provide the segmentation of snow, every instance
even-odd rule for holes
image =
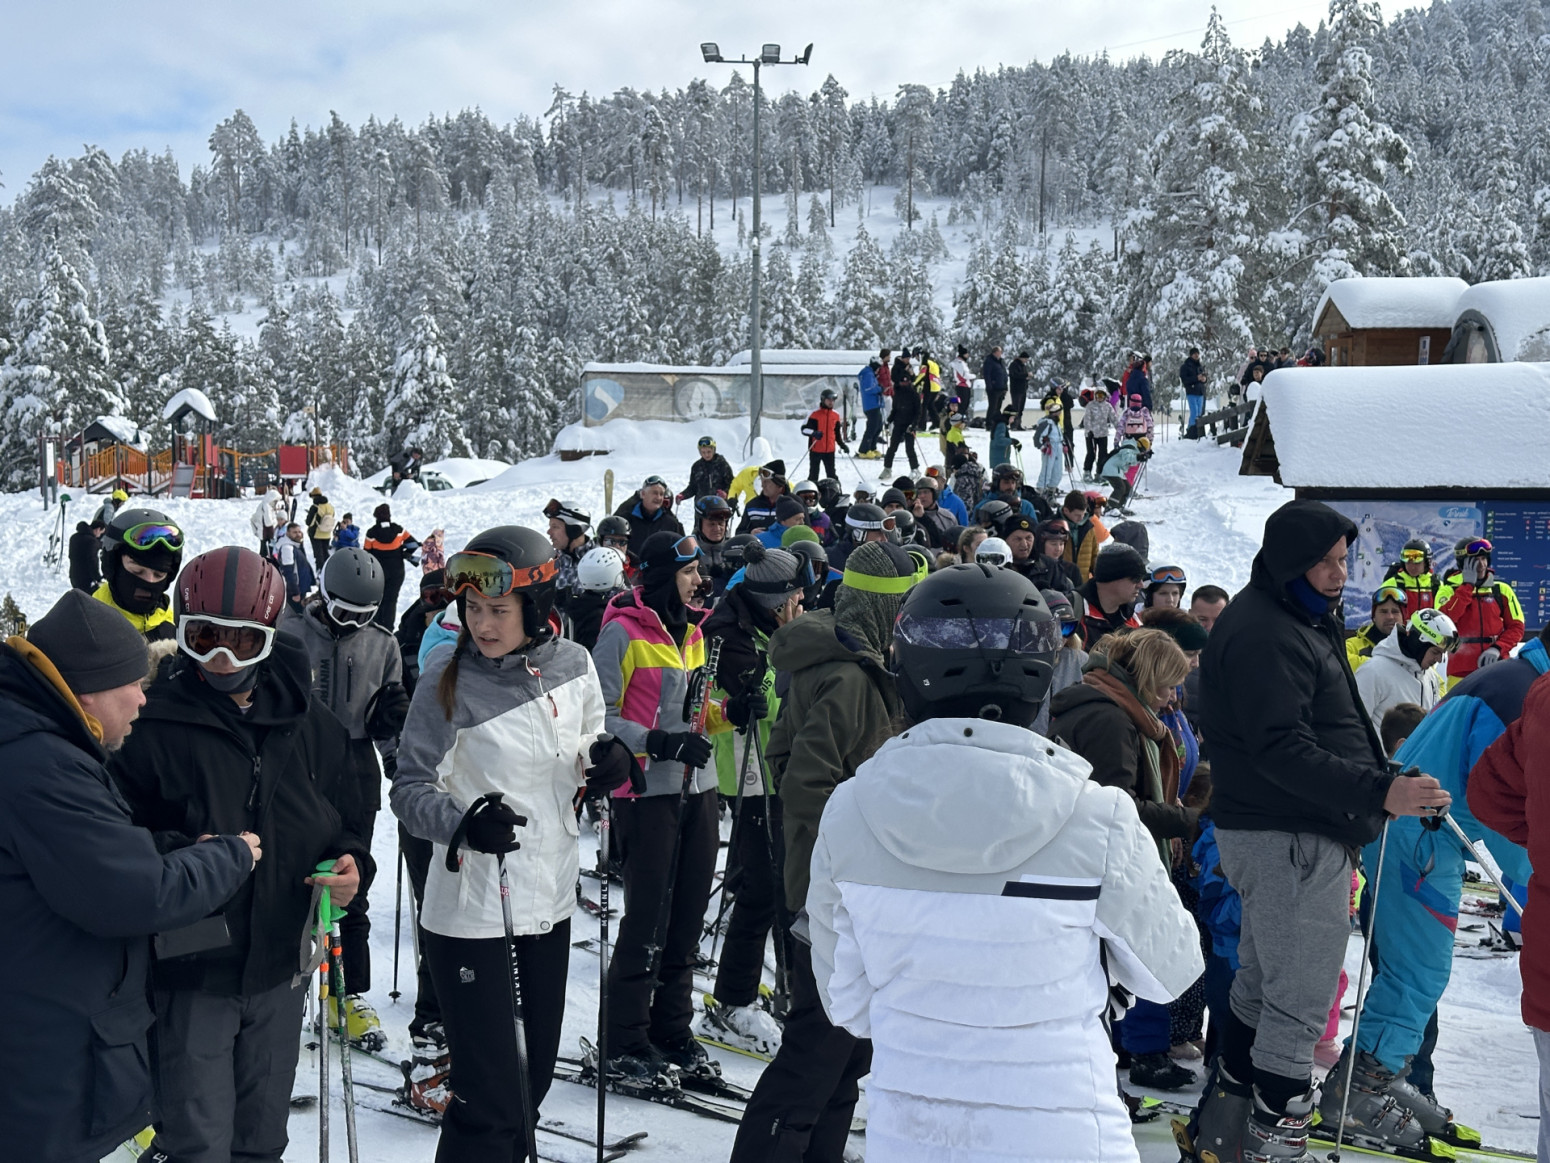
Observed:
[[[1526,342],[1550,327],[1550,276],[1485,282],[1469,288],[1458,300],[1455,314],[1459,321],[1466,321],[1466,314],[1485,323],[1490,331],[1500,360],[1506,362],[1527,358],[1546,358],[1550,353],[1542,341],[1532,350],[1525,350]]]
[[[108,432],[120,443],[144,450],[149,445],[149,434],[138,428],[134,422],[126,417],[116,415],[98,416],[95,423]]]
[[[761,364],[767,369],[770,364],[790,365],[795,364],[843,365],[853,371],[866,364],[876,351],[826,350],[817,349],[798,351],[779,349],[761,349]],[[746,349],[733,355],[728,361],[728,367],[748,366],[751,362],[751,350]]]
[[[611,447],[608,455],[564,463],[553,454],[514,465],[481,486],[438,494],[407,486],[389,499],[330,464],[317,469],[308,480],[365,527],[376,504],[389,503],[394,517],[419,537],[441,526],[449,553],[482,528],[513,522],[543,528],[542,506],[553,495],[570,499],[601,518],[604,470],[614,470],[616,506],[650,473],[662,473],[675,488],[685,484],[699,435],[710,434],[734,467],[782,455],[792,473],[806,475],[805,442],[795,421],[765,419],[761,442],[745,456],[746,422],[715,419],[693,424],[617,421],[583,431],[575,425],[559,434],[558,447],[594,435]],[[1155,454],[1139,483],[1137,510],[1149,527],[1152,561],[1183,565],[1191,587],[1210,582],[1234,592],[1246,584],[1267,516],[1291,495],[1268,478],[1238,476],[1238,450],[1174,438],[1178,417],[1159,416]],[[1517,1013],[1518,969],[1511,960],[1459,960],[1442,1008],[1436,1087],[1461,1120],[1485,1130],[1488,1142],[1532,1151],[1537,1123],[1519,1116],[1536,1113],[1535,1052]],[[374,846],[380,873],[373,894],[373,1003],[382,1017],[393,1055],[407,1055],[414,986],[414,952],[406,917],[399,975],[404,997],[393,1003],[393,894],[396,839],[389,815],[378,821]],[[44,613],[67,585],[64,567],[40,565],[56,516],[29,494],[0,494],[0,521],[7,530],[7,552],[0,556],[0,597],[10,592],[31,619]],[[651,1137],[637,1150],[643,1160],[722,1163],[728,1156],[736,1128],[658,1106],[609,1096],[611,1131],[647,1130]],[[160,500],[153,502],[183,527],[193,554],[228,543],[253,545],[248,519],[257,500]],[[361,1158],[377,1163],[426,1163],[435,1151],[436,1131],[387,1114],[361,1110],[359,1118]],[[1372,441],[1370,434],[1403,423],[1412,410],[1388,404],[1379,423],[1364,411],[1336,428],[1320,388],[1310,381],[1301,390],[1325,440],[1343,441],[1343,429],[1368,436],[1360,456],[1380,460],[1405,441]],[[575,1054],[580,1037],[595,1037],[598,960],[577,949],[573,954],[561,1052]],[[596,1095],[578,1086],[556,1081],[543,1105],[543,1115],[590,1127]],[[1144,1163],[1170,1163],[1178,1157],[1164,1118],[1136,1130]],[[304,1158],[317,1142],[316,1110],[294,1110],[290,1119],[291,1157]],[[843,486],[878,485],[879,461],[838,461]],[[751,1086],[762,1067],[750,1058],[717,1053],[729,1079]],[[397,1071],[356,1056],[356,1077],[381,1084],[396,1084]],[[336,1157],[343,1157],[343,1114],[335,1059],[332,1113]],[[303,1050],[296,1092],[316,1093],[317,1057]],[[573,940],[597,935],[597,923],[579,910],[572,921]],[[595,839],[585,828],[578,842],[583,867],[595,863]],[[1543,369],[1526,366],[1489,370],[1529,376],[1544,396]],[[1272,408],[1291,373],[1280,370],[1266,382]],[[988,456],[986,433],[972,428],[967,438],[984,459]],[[70,504],[66,532],[95,504]],[[1349,963],[1354,982],[1360,946],[1353,941]],[[1330,463],[1355,457],[1343,442]],[[1499,456],[1500,448],[1466,462],[1481,465]],[[1514,410],[1513,425],[1540,414]],[[939,461],[933,442],[925,441],[929,461]],[[407,606],[415,587],[408,585],[401,600]],[[1307,372],[1334,378],[1342,371]]]
[[[1358,368],[1284,368],[1269,373],[1263,389],[1283,482],[1289,487],[1364,488],[1474,488],[1482,491],[1543,488],[1550,477],[1550,452],[1541,441],[1519,439],[1516,433],[1544,431],[1550,423],[1550,363],[1519,363]],[[1475,419],[1468,423],[1452,423],[1464,406]]]
[[[476,483],[486,481],[503,473],[513,467],[507,462],[498,460],[468,457],[450,457],[423,463],[422,469],[439,475],[456,489],[462,489]],[[387,482],[391,472],[391,467],[386,467],[360,482],[376,489]]]
[[[1353,277],[1334,280],[1329,286],[1313,314],[1315,329],[1331,300],[1352,329],[1389,328],[1451,328],[1458,312],[1461,297],[1468,289],[1468,284],[1456,277],[1377,278]]]
[[[195,414],[212,423],[217,422],[218,418],[208,397],[201,389],[194,387],[185,387],[178,391],[168,402],[163,409],[162,416],[163,420],[169,420],[181,409],[187,405]]]

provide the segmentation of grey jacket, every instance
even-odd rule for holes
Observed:
[[[1053,667],[1052,679],[1044,700],[1031,728],[1037,735],[1049,737],[1050,700],[1062,690],[1081,681],[1083,668],[1087,660],[1087,652],[1076,646],[1067,645],[1057,652]]]
[[[367,739],[366,714],[369,701],[384,685],[403,682],[401,655],[394,635],[382,627],[372,623],[339,637],[323,621],[322,598],[314,598],[300,615],[287,608],[280,617],[278,628],[296,636],[305,646],[311,667],[314,693],[346,726],[353,741]],[[391,745],[381,747],[384,755],[391,754]]]

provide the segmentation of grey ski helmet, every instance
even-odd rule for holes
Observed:
[[[372,619],[384,596],[384,579],[380,563],[368,552],[360,548],[349,547],[336,550],[326,559],[319,578],[319,588],[327,611],[334,622],[346,625],[363,625]]]

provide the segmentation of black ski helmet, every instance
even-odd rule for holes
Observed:
[[[894,530],[888,533],[888,539],[896,544],[905,545],[917,542],[917,522],[912,512],[906,508],[901,508],[893,511],[890,515],[894,518],[895,524]]]
[[[550,640],[554,632],[549,620],[556,590],[557,571],[554,565],[555,551],[547,536],[525,526],[505,525],[483,531],[470,540],[461,552],[488,555],[506,563],[518,574],[512,592],[520,595],[524,614],[524,628],[531,645],[540,645]],[[459,592],[456,599],[460,624],[467,626],[466,592]],[[449,586],[452,580],[452,565],[457,554],[448,558]]]
[[[147,508],[122,509],[113,517],[102,535],[100,557],[102,573],[115,604],[125,611],[139,615],[148,615],[159,609],[182,564],[184,541],[181,529],[162,512]],[[135,576],[122,568],[122,560],[126,557],[147,568],[165,573],[166,577],[158,584]]]
[[[325,604],[336,601],[359,610],[378,607],[384,596],[384,579],[381,567],[374,556],[365,550],[353,547],[346,547],[333,551],[326,560],[320,574],[319,585]]]
[[[1401,553],[1407,552],[1418,551],[1425,555],[1425,560],[1429,566],[1432,558],[1429,542],[1421,538],[1412,538],[1403,545]]]
[[[620,538],[627,541],[632,531],[626,518],[616,515],[611,515],[604,518],[598,523],[596,531],[596,538],[599,543],[603,543],[608,538]]]
[[[885,513],[881,506],[865,502],[857,502],[849,507],[846,513],[845,522],[851,540],[858,543],[865,541],[869,532],[887,532],[889,521],[892,515]]]
[[[954,565],[931,574],[910,591],[900,609],[894,640],[895,681],[907,714],[916,722],[939,717],[988,718],[1026,727],[1033,722],[1050,685],[1056,653],[1063,645],[1060,627],[1035,585],[1016,571],[977,563]]]
[[[979,524],[989,530],[998,529],[1002,522],[1008,518],[1013,512],[1012,508],[1007,502],[997,499],[990,499],[985,501],[977,508],[976,513]]]

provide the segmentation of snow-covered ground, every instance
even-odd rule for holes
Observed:
[[[540,526],[545,500],[559,495],[603,515],[604,472],[614,472],[616,505],[650,473],[660,473],[678,488],[686,481],[698,435],[710,433],[734,465],[741,465],[747,425],[723,420],[696,425],[618,421],[586,434],[611,452],[567,463],[553,455],[526,461],[475,487],[437,494],[406,487],[390,500],[394,517],[419,537],[442,527],[449,552],[485,526],[514,522]],[[1149,526],[1152,562],[1183,565],[1193,585],[1211,582],[1234,591],[1246,583],[1267,515],[1291,495],[1267,479],[1238,477],[1238,452],[1161,436],[1171,425],[1159,418],[1159,442],[1135,508]],[[1459,960],[1442,1006],[1436,1089],[1463,1122],[1478,1127],[1497,1146],[1532,1151],[1537,1131],[1536,1067],[1532,1043],[1518,1016],[1519,976],[1514,960]],[[11,592],[29,618],[43,614],[67,585],[64,569],[42,565],[55,515],[45,511],[35,494],[0,495],[0,523],[9,533],[0,564],[0,596]],[[404,935],[399,1002],[392,1002],[394,828],[378,826],[375,851],[381,871],[373,894],[374,989],[371,995],[392,1041],[392,1052],[406,1055],[414,984],[412,942]],[[632,1155],[690,1163],[720,1163],[728,1154],[735,1128],[657,1106],[611,1097],[611,1131],[649,1130],[650,1138]],[[193,553],[227,543],[255,545],[248,523],[255,501],[166,501],[156,503],[185,528]],[[433,1157],[436,1131],[383,1113],[360,1112],[360,1158],[378,1163],[421,1163]],[[595,1035],[598,959],[579,949],[573,953],[563,1052],[574,1053],[580,1037]],[[351,511],[363,527],[383,497],[360,482],[327,470],[316,480],[340,511]],[[783,456],[794,480],[805,475],[804,441],[794,421],[765,422],[768,456]],[[596,1096],[579,1086],[556,1082],[543,1114],[589,1126]],[[1178,1157],[1162,1121],[1137,1131],[1144,1161],[1162,1163]],[[306,1158],[316,1148],[316,1111],[298,1110],[293,1114],[291,1159]],[[840,475],[848,489],[861,481],[876,485],[881,464],[840,457]],[[728,1077],[751,1086],[759,1063],[733,1055],[720,1055]],[[381,1084],[397,1081],[389,1067],[357,1059],[358,1075]],[[296,1089],[314,1090],[317,1060],[304,1051]],[[94,509],[101,499],[80,497],[70,506],[66,532]],[[343,1133],[337,1079],[334,1092],[335,1153],[343,1157]],[[579,911],[572,924],[575,938],[596,935],[597,923]],[[585,831],[580,840],[583,867],[594,864],[593,837]],[[976,429],[969,437],[986,459],[986,436]],[[1353,982],[1360,959],[1355,941],[1348,961]],[[404,606],[414,597],[411,585],[400,598]]]

